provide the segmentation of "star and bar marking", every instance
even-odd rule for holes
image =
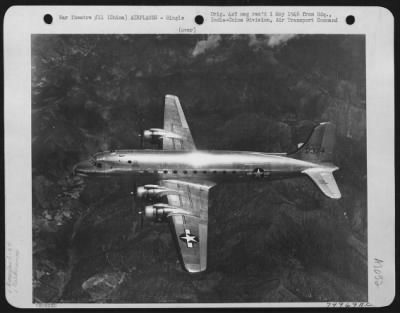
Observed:
[[[253,172],[256,177],[263,177],[264,175],[264,170],[260,168],[256,168]]]
[[[179,237],[182,241],[186,242],[188,248],[193,248],[193,243],[198,243],[199,241],[198,237],[194,235],[191,234],[189,229],[185,229],[185,233],[180,235]]]

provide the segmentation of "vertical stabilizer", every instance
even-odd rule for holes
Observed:
[[[333,123],[329,122],[324,122],[315,127],[312,132],[309,138],[298,150],[288,156],[306,161],[318,163],[325,163],[332,162],[333,160],[335,143],[336,139],[336,127]]]

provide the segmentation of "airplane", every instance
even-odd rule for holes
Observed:
[[[135,181],[145,185],[134,188],[136,199],[145,202],[144,216],[156,222],[169,222],[183,269],[190,273],[205,272],[207,265],[208,200],[210,189],[219,183],[252,181],[262,183],[266,181],[304,176],[309,177],[325,196],[337,200],[342,197],[332,173],[339,168],[332,163],[334,151],[336,129],[334,124],[327,122],[321,123],[314,128],[308,140],[292,153],[274,153],[235,151],[219,151],[197,150],[178,97],[173,95],[165,95],[164,128],[152,128],[142,132],[142,138],[154,143],[161,142],[160,149],[122,150],[106,151],[97,153],[89,160],[76,164],[73,170],[75,174],[86,176],[131,175]]]

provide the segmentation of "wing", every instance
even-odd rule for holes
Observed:
[[[163,150],[175,150],[184,151],[196,150],[196,149],[191,133],[184,114],[179,100],[177,96],[171,95],[166,95],[165,98],[164,121],[164,130],[171,132],[178,136],[164,137],[163,140]]]
[[[311,179],[320,189],[324,195],[330,198],[337,199],[341,198],[341,194],[334,177],[332,172],[338,169],[336,166],[332,168],[313,168],[303,171],[304,174],[308,175]]]
[[[190,214],[171,214],[168,216],[171,229],[178,251],[182,265],[186,271],[193,273],[204,271],[207,265],[207,240],[208,218],[208,199],[209,189],[215,184],[210,182],[193,183],[179,180],[165,180],[160,182],[161,185],[177,191],[177,194],[167,196],[169,205],[183,208],[186,211],[190,212]]]

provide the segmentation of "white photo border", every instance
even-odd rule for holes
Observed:
[[[7,11],[4,20],[4,84],[5,202],[6,298],[11,305],[22,308],[35,307],[79,308],[176,307],[320,307],[387,306],[393,301],[395,294],[395,251],[394,116],[394,18],[390,11],[381,7],[276,7],[254,6],[250,7],[160,6],[14,6]],[[367,114],[368,234],[368,303],[301,302],[285,303],[209,303],[187,304],[49,304],[41,305],[33,303],[32,296],[32,190],[31,137],[31,34],[179,34],[179,28],[186,29],[194,28],[196,34],[360,34],[366,35],[366,92]],[[337,23],[302,24],[276,23],[266,25],[262,23],[239,24],[235,23],[209,23],[210,12],[217,10],[224,12],[235,10],[239,12],[263,10],[284,11],[299,10],[328,12],[339,19]],[[142,21],[122,22],[105,20],[97,23],[83,20],[60,20],[59,15],[76,15],[117,14],[160,14],[181,15],[185,19],[181,21]],[[43,16],[48,13],[53,15],[55,21],[50,25],[43,23]],[[204,18],[204,24],[200,26],[194,23],[194,16],[201,14]],[[352,14],[357,21],[352,25],[346,24],[345,17]],[[383,267],[377,268],[377,259],[383,261]],[[383,284],[377,283],[382,276]]]

